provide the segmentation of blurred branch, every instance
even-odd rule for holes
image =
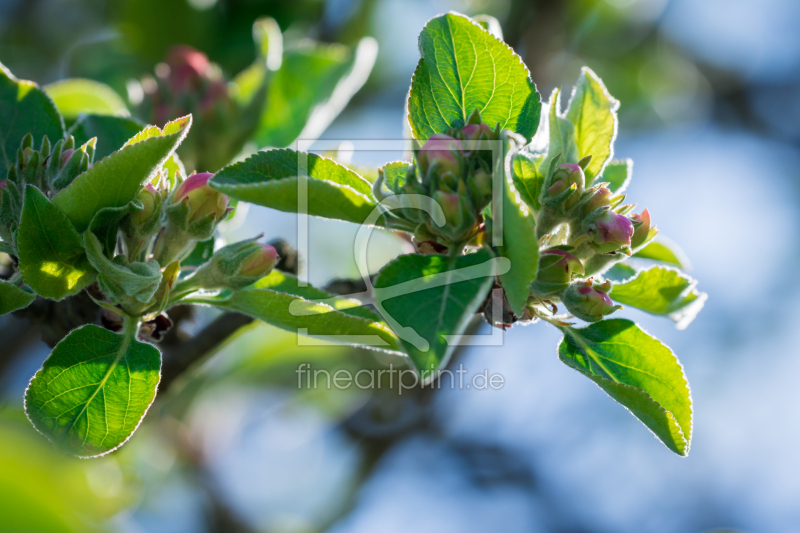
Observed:
[[[213,353],[234,333],[242,327],[251,323],[254,319],[248,316],[233,312],[226,312],[210,322],[199,333],[187,340],[173,344],[167,343],[161,346],[164,356],[161,381],[159,387],[159,392],[163,393],[181,375],[197,362],[205,359],[207,355]]]

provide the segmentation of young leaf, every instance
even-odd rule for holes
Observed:
[[[78,293],[93,281],[96,273],[86,257],[80,237],[67,217],[42,193],[30,184],[25,190],[24,203],[17,239],[17,246],[19,254],[19,267],[23,274],[26,283],[41,296],[57,300]]]
[[[64,125],[63,120],[52,101],[36,84],[30,81],[19,80],[0,62],[0,152],[2,156],[0,173],[4,178],[10,165],[14,164],[14,159],[24,136],[31,133],[36,143],[40,143],[43,136],[47,135],[52,144],[64,137]]]
[[[21,288],[5,280],[0,280],[0,316],[26,307],[32,303],[35,299],[36,295]]]
[[[405,182],[408,169],[411,165],[407,162],[401,161],[387,163],[381,168],[384,176],[384,182],[390,190],[397,188],[402,187]]]
[[[364,308],[361,301],[336,297],[313,287],[300,287],[295,278],[274,270],[270,275],[248,288],[229,295],[199,299],[196,303],[206,303],[222,309],[240,312],[282,329],[306,335],[322,336],[331,341],[364,346],[397,353],[403,353],[397,337],[374,313]]]
[[[82,113],[89,113],[97,115],[112,115],[127,116],[129,113],[123,100],[112,88],[102,83],[87,79],[73,78],[63,80],[44,86],[43,90],[50,96],[61,114],[66,120],[75,120]]]
[[[632,177],[633,163],[632,159],[616,160],[616,159],[609,162],[606,166],[601,176],[592,180],[595,182],[609,182],[608,188],[614,193],[620,194],[626,189]],[[589,187],[594,183],[587,178],[587,187]]]
[[[123,147],[128,140],[143,129],[144,124],[131,117],[109,116],[89,114],[90,115],[80,115],[68,132],[75,137],[76,145],[81,145],[96,136],[97,142],[94,160],[98,162]]]
[[[667,316],[674,321],[679,329],[684,329],[695,317],[702,308],[707,298],[707,294],[699,292],[695,289],[697,282],[688,276],[675,269],[659,266],[655,266],[648,269],[640,271],[635,277],[622,283],[615,284],[610,294],[611,298],[619,303],[637,308],[654,315]]]
[[[308,214],[359,223],[362,223],[376,206],[371,197],[371,185],[359,175],[330,159],[313,154],[307,154],[287,149],[258,152],[246,160],[224,168],[215,175],[210,182],[211,186],[233,198],[291,213],[298,213],[298,189],[306,186]],[[299,177],[304,169],[308,178],[301,181]]]
[[[523,136],[529,141],[537,129],[541,108],[540,96],[522,60],[503,42],[499,40],[476,22],[462,15],[452,12],[431,19],[420,33],[419,46],[422,57],[414,73],[408,100],[409,121],[415,138],[423,143],[434,133],[444,133],[449,127],[464,127],[470,114],[476,109],[480,111],[483,122],[493,127],[499,122],[502,129],[508,129]]]
[[[323,45],[306,43],[302,46],[285,51],[280,69],[270,76],[266,93],[266,102],[254,138],[258,147],[286,147],[296,139],[310,140],[317,138],[343,109],[352,97],[365,83],[373,67],[377,53],[377,44],[374,39],[367,37],[361,40],[355,50],[342,45]]]
[[[622,282],[628,280],[637,274],[637,270],[626,263],[617,263],[604,273],[603,277],[612,281],[613,282]]]
[[[59,343],[31,381],[25,394],[25,411],[32,424],[60,448],[78,457],[95,457],[106,454],[122,445],[136,429],[154,399],[160,376],[161,357],[158,348],[135,340],[137,324],[127,324],[120,335],[94,325],[87,325],[73,331]]]
[[[509,259],[510,269],[507,273],[501,274],[499,278],[512,311],[517,317],[521,317],[530,295],[530,288],[536,276],[539,258],[538,247],[538,240],[536,236],[535,219],[521,199],[519,194],[509,180],[505,179],[503,185],[502,228],[503,242],[499,249],[500,255]],[[507,157],[509,169],[503,173],[494,173],[499,177],[511,174],[511,167],[515,149]],[[497,223],[496,216],[492,222]]]
[[[123,295],[135,298],[138,302],[147,303],[152,299],[160,284],[162,278],[159,264],[155,261],[130,263],[124,256],[117,256],[113,261],[108,259],[103,253],[103,246],[97,237],[90,230],[84,233],[84,242],[88,259],[98,272],[98,284],[103,292],[114,299],[120,299]]]
[[[580,157],[577,144],[575,128],[574,124],[569,120],[563,117],[560,112],[561,104],[561,97],[560,89],[556,88],[553,92],[550,98],[549,105],[549,145],[547,155],[545,161],[539,168],[544,169],[548,168],[550,162],[555,156],[561,155],[560,163],[577,163]]]
[[[143,204],[138,200],[134,200],[124,207],[111,207],[102,209],[95,214],[89,226],[88,231],[94,233],[101,244],[106,256],[112,258],[116,250],[119,227],[120,220],[130,213],[144,209]]]
[[[127,142],[123,148],[94,165],[53,198],[53,203],[65,213],[79,232],[85,231],[97,211],[107,207],[122,207],[134,199],[144,183],[152,179],[187,134],[191,124],[191,115],[168,123],[162,131],[155,127],[150,127],[140,132]]]
[[[523,201],[531,208],[537,211],[541,209],[539,198],[544,180],[544,176],[539,171],[539,166],[545,157],[540,154],[532,154],[526,151],[522,151],[515,154],[512,159],[511,173],[514,186],[520,195]]]
[[[570,101],[566,116],[575,125],[575,134],[580,159],[591,154],[592,159],[585,170],[586,182],[590,183],[597,176],[601,174],[606,164],[613,157],[613,143],[616,137],[618,123],[617,114],[620,102],[611,96],[598,76],[589,67],[583,67]]]
[[[476,253],[453,258],[442,255],[424,255],[412,254],[400,256],[382,269],[375,280],[374,289],[375,304],[389,324],[400,337],[414,365],[424,380],[433,378],[437,370],[445,366],[455,346],[455,341],[462,335],[470,320],[484,303],[498,271],[498,260],[485,248]]]
[[[634,254],[634,258],[648,259],[683,269],[688,269],[690,264],[685,254],[678,245],[664,238],[660,237],[656,241],[652,241],[639,251]]]
[[[565,335],[559,346],[559,357],[566,364],[588,377],[613,398],[627,408],[638,418],[670,449],[683,457],[688,454],[691,440],[692,422],[692,403],[690,391],[683,369],[672,351],[659,341],[642,330],[631,321],[623,319],[607,319],[584,328],[563,328]]]

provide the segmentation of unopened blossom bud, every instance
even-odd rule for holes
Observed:
[[[120,225],[127,236],[148,237],[156,233],[161,228],[162,203],[162,199],[161,195],[151,184],[147,184],[137,195],[137,199],[143,206],[143,210],[135,211],[123,218]]]
[[[624,216],[609,210],[605,212],[591,224],[588,231],[592,239],[590,243],[596,252],[601,254],[614,252],[631,246],[631,239],[634,233],[634,228],[631,220]]]
[[[493,140],[495,136],[494,130],[486,124],[483,123],[479,124],[468,124],[461,129],[461,132],[464,137],[464,140],[470,141],[485,140]]]
[[[602,284],[593,284],[592,279],[578,281],[568,286],[561,296],[561,300],[571,314],[587,322],[595,322],[621,308],[621,306],[614,305],[608,295],[611,288],[611,282],[607,280]]]
[[[250,285],[269,274],[278,262],[278,254],[275,248],[270,245],[258,243],[252,239],[228,245],[214,252],[210,260],[197,269],[194,275],[179,284],[175,290],[180,293],[190,288],[220,289],[238,290]]]
[[[475,207],[477,211],[482,211],[491,200],[493,184],[491,174],[479,168],[472,175],[469,179],[469,189],[476,204]]]
[[[634,227],[634,231],[631,240],[631,248],[637,248],[646,242],[650,232],[651,222],[649,211],[645,208],[642,213],[632,215],[632,222]]]
[[[561,291],[570,283],[575,275],[581,275],[585,272],[583,266],[579,259],[567,251],[558,248],[554,248],[543,251],[540,256],[538,272],[530,290],[537,296],[545,297]]]
[[[461,201],[457,193],[447,193],[440,191],[436,191],[433,196],[433,199],[439,204],[443,211],[445,216],[446,224],[454,227],[458,227],[462,224],[463,218],[462,216]]]
[[[208,181],[214,176],[210,173],[199,173],[191,176],[178,186],[173,197],[174,203],[182,203],[188,206],[187,222],[191,224],[209,216],[214,218],[217,223],[225,216],[228,205],[228,197],[208,185]]]
[[[607,187],[602,187],[593,193],[591,197],[583,208],[583,217],[588,215],[597,209],[609,206],[612,193]]]
[[[206,75],[210,65],[208,58],[204,53],[186,45],[176,45],[169,50],[166,57],[166,63],[169,68],[169,81],[173,92],[179,94],[187,91],[194,85],[198,85],[201,79]]]
[[[585,179],[582,168],[578,164],[566,163],[560,165],[554,174],[551,180],[550,185],[547,190],[548,195],[552,197],[562,193],[570,188],[574,183],[579,191],[584,187]]]
[[[75,151],[74,149],[66,149],[68,150],[63,150],[61,153],[61,167],[64,167],[67,163],[72,155]]]
[[[432,167],[440,174],[451,173],[455,176],[460,176],[461,170],[463,147],[460,141],[450,136],[442,134],[433,134],[426,142],[420,150],[418,154],[418,160],[423,176],[428,174]]]

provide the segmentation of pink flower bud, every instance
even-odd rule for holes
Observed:
[[[602,187],[596,191],[585,205],[583,209],[583,217],[591,213],[595,210],[599,208],[605,207],[610,205],[611,192],[608,188]]]
[[[245,276],[262,277],[270,272],[277,263],[278,258],[278,254],[275,248],[270,245],[258,243],[257,246],[244,262],[241,267],[240,274]]]
[[[631,247],[636,248],[643,244],[646,240],[649,234],[651,226],[651,221],[649,211],[645,208],[641,214],[635,214],[632,216],[634,231],[631,240]]]
[[[460,141],[450,136],[442,134],[434,134],[426,142],[421,149],[418,155],[418,161],[423,174],[427,174],[430,168],[435,166],[438,172],[442,174],[449,172],[456,176],[460,176],[461,172],[461,162],[463,151],[463,147]]]
[[[495,138],[493,129],[486,124],[482,123],[480,124],[469,124],[463,127],[461,130],[465,140],[472,141],[476,141],[482,139],[486,139],[491,140]]]
[[[187,91],[191,86],[199,83],[200,79],[206,76],[210,65],[208,58],[205,54],[187,45],[176,45],[169,50],[166,57],[166,62],[169,67],[169,77],[171,88],[174,92],[179,94]]]
[[[566,289],[562,295],[562,301],[572,315],[588,322],[595,322],[600,320],[606,315],[610,314],[621,307],[613,304],[607,293],[611,288],[611,283],[607,280],[603,285],[593,285],[591,278],[584,280],[573,283]]]
[[[623,247],[631,245],[631,241],[634,231],[632,222],[626,217],[611,211],[605,211],[594,223],[595,228],[589,230],[593,235],[592,247],[599,253],[608,253],[616,251]]]
[[[441,191],[434,192],[433,198],[441,207],[444,213],[446,221],[446,224],[455,228],[459,227],[463,221],[461,204],[461,200],[458,193],[446,193]]]
[[[582,190],[584,186],[585,180],[583,169],[577,164],[565,163],[560,165],[552,177],[551,184],[547,191],[550,196],[555,196],[565,191],[575,184],[578,190]]]
[[[63,168],[69,160],[72,155],[75,151],[74,149],[66,149],[68,150],[63,150],[61,156],[61,167]]]
[[[189,207],[189,213],[187,221],[191,223],[212,214],[218,223],[225,216],[228,204],[227,196],[211,188],[207,183],[214,174],[208,173],[199,173],[191,176],[178,186],[174,193],[174,202],[186,202]]]

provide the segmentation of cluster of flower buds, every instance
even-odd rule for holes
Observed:
[[[72,183],[77,176],[88,170],[93,162],[96,140],[92,139],[82,146],[76,147],[73,136],[59,140],[52,145],[47,136],[43,137],[39,150],[35,149],[32,135],[28,134],[23,139],[16,155],[16,161],[9,167],[7,176],[0,186],[3,190],[0,194],[0,237],[7,242],[11,242],[11,237],[21,214],[23,193],[26,185],[33,185],[51,197]]]
[[[435,242],[446,247],[453,245],[466,245],[478,232],[483,222],[483,212],[492,200],[493,141],[500,140],[499,126],[493,129],[481,121],[480,113],[476,110],[469,118],[465,127],[451,129],[445,134],[433,134],[421,148],[415,149],[416,164],[409,166],[404,181],[387,185],[398,196],[402,209],[393,213],[412,228],[417,242]],[[442,227],[436,223],[434,217],[424,206],[423,197],[432,198],[443,211],[445,223]],[[381,200],[386,196],[380,191],[385,179],[381,173],[374,189]]]
[[[165,210],[167,223],[157,241],[154,256],[160,264],[165,265],[182,258],[190,252],[196,242],[211,238],[217,225],[230,211],[227,196],[210,187],[207,182],[214,174],[206,173],[200,173],[190,176],[170,193],[166,200]]]
[[[278,262],[278,253],[273,246],[256,242],[261,236],[255,238],[228,245],[216,251],[208,261],[197,269],[194,274],[183,280],[176,286],[175,291],[180,293],[199,288],[210,289],[218,289],[239,290],[252,284],[269,274]]]
[[[256,124],[257,114],[241,112],[229,93],[228,83],[219,67],[211,62],[204,53],[185,45],[177,45],[169,50],[164,61],[156,66],[155,76],[142,79],[143,99],[138,113],[151,124],[162,125],[171,120],[192,113],[195,127],[179,149],[179,154],[188,169],[219,169],[236,156]]]

